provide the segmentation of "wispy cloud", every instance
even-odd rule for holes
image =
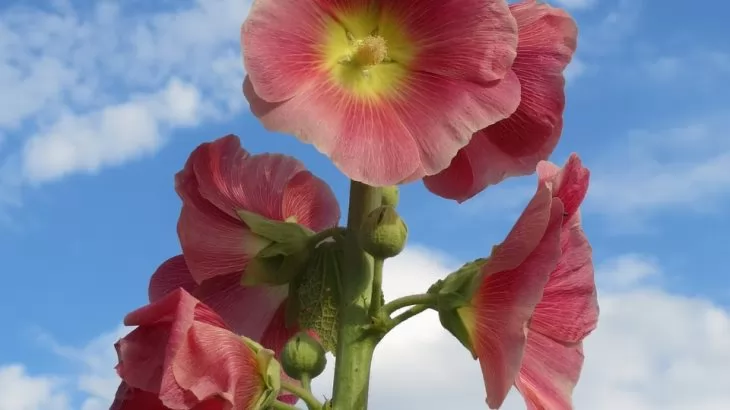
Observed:
[[[107,1],[95,3],[91,9],[81,9],[65,1],[56,1],[43,8],[30,6],[4,7],[0,13],[0,125],[0,133],[5,135],[0,161],[5,173],[19,174],[21,183],[41,183],[79,172],[91,173],[155,152],[165,143],[170,132],[176,128],[196,126],[203,121],[222,119],[243,108],[245,103],[240,91],[243,74],[238,33],[249,6],[249,1],[223,0],[198,0],[163,11],[146,10],[131,4]],[[0,182],[0,194],[5,194],[11,184]]]

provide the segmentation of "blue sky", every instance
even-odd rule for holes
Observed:
[[[246,148],[254,152],[281,152],[296,156],[331,185],[344,204],[348,183],[324,157],[288,136],[267,133],[249,113],[240,89],[243,73],[237,34],[249,4],[242,0],[96,2],[53,0],[47,2],[10,0],[0,4],[0,274],[6,294],[0,301],[0,410],[92,410],[104,408],[115,385],[112,346],[124,314],[146,302],[146,281],[161,261],[179,252],[175,229],[180,204],[171,180],[196,144],[230,133],[240,135]],[[727,267],[730,185],[730,35],[726,20],[730,5],[719,0],[704,1],[700,7],[676,0],[555,0],[573,12],[581,30],[578,54],[569,68],[564,136],[552,160],[561,164],[571,152],[578,152],[592,171],[592,185],[584,210],[584,225],[594,247],[603,317],[598,331],[588,340],[586,370],[576,393],[576,408],[646,410],[695,408],[721,410],[730,399],[730,382],[722,380],[730,363],[730,272]],[[420,183],[403,187],[401,212],[408,222],[413,249],[392,263],[386,280],[386,296],[420,291],[460,262],[484,255],[502,239],[534,190],[534,176],[507,181],[460,206],[429,194]],[[398,408],[394,402],[420,400],[426,409],[457,397],[464,409],[485,408],[478,367],[441,331],[434,316],[425,315],[398,332],[378,351],[394,360],[376,359],[375,408]],[[446,358],[443,363],[465,369],[458,380],[443,380],[422,361],[424,356]],[[516,397],[509,398],[508,410],[524,409]],[[416,345],[414,356],[403,354],[403,347]],[[327,373],[317,388],[326,393]],[[408,365],[392,368],[397,360],[411,360]],[[394,368],[408,376],[393,378]]]

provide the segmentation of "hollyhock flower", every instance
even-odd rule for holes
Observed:
[[[596,328],[599,313],[591,248],[581,226],[579,207],[588,191],[589,171],[581,165],[581,160],[573,154],[562,169],[548,162],[542,162],[537,166],[539,180],[552,185],[553,196],[563,202],[565,209],[561,232],[561,256],[545,287],[543,298],[536,307],[530,324],[525,354],[516,386],[523,395],[529,410],[556,409],[572,409],[572,390],[578,381],[583,362],[582,340]]]
[[[124,318],[125,325],[138,327],[115,344],[119,362],[116,368],[118,374],[123,381],[112,409],[170,410],[243,410],[256,408],[278,388],[278,383],[269,384],[270,365],[279,366],[271,360],[272,351],[256,350],[239,336],[230,331],[216,313],[183,290],[178,289],[159,300],[130,313]]]
[[[183,203],[178,225],[178,233],[184,256],[193,278],[198,283],[223,275],[236,274],[240,277],[248,261],[271,242],[253,234],[237,214],[239,210],[248,211],[275,221],[294,221],[315,231],[319,231],[336,225],[340,217],[338,204],[329,186],[306,170],[302,163],[291,157],[274,154],[251,155],[241,147],[239,138],[233,134],[211,142],[202,144],[192,152],[184,168],[175,177],[176,189]]]
[[[217,313],[231,330],[237,334],[245,336],[259,343],[264,347],[273,351],[278,359],[286,342],[300,330],[296,325],[287,326],[285,312],[288,293],[288,285],[278,286],[241,286],[239,274],[225,275],[206,280],[201,285],[195,281],[186,264],[182,254],[169,259],[162,264],[151,277],[148,290],[150,302],[155,303],[165,298],[179,289],[183,289]],[[293,404],[298,400],[296,396],[284,394],[278,400]],[[290,380],[285,374],[281,377]]]
[[[520,97],[519,82],[510,68],[516,53],[516,25],[505,0],[404,0],[387,2],[372,0],[256,0],[242,29],[244,63],[248,76],[244,84],[244,92],[253,112],[268,129],[293,134],[325,154],[351,179],[378,186],[391,185],[437,173],[447,167],[458,150],[466,145],[474,133],[507,117],[516,110]]]
[[[547,159],[556,146],[562,131],[563,120],[562,116],[565,104],[563,71],[571,60],[576,48],[577,27],[573,19],[564,11],[533,0],[527,0],[511,5],[510,9],[518,24],[518,41],[517,56],[511,69],[519,79],[522,93],[520,105],[511,116],[477,132],[466,147],[460,150],[448,168],[438,174],[424,178],[425,186],[436,195],[462,202],[474,196],[489,186],[497,183],[508,177],[532,174],[539,161]]]
[[[519,372],[527,337],[527,328],[534,309],[540,300],[550,272],[554,270],[560,256],[560,229],[563,217],[563,203],[558,199],[553,199],[550,185],[543,182],[503,243],[493,248],[492,254],[481,266],[476,278],[476,288],[468,304],[457,310],[469,339],[467,343],[475,357],[479,360],[484,378],[487,394],[487,403],[491,409],[500,408]]]

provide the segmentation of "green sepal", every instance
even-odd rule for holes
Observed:
[[[271,220],[255,213],[243,210],[236,211],[240,218],[249,228],[253,233],[274,242],[282,243],[298,239],[305,239],[315,233],[309,229],[296,223]]]
[[[468,311],[474,292],[478,289],[481,276],[481,269],[487,261],[486,259],[478,259],[464,265],[433,286],[428,292],[438,294],[437,305],[441,324],[448,331],[476,358],[475,352],[472,345],[470,335],[464,323],[463,314]]]
[[[310,252],[306,241],[298,240],[299,244],[291,243],[273,243],[258,253],[247,265],[244,273],[241,278],[241,285],[245,286],[264,285],[283,285],[289,283],[306,268],[307,262],[310,256]]]
[[[264,348],[256,342],[246,337],[242,337],[243,342],[256,354],[256,359],[262,382],[262,392],[251,408],[253,410],[258,410],[267,409],[277,398],[281,389],[281,365],[275,358],[275,353],[271,350]]]
[[[477,357],[472,345],[470,335],[465,326],[462,318],[459,314],[457,309],[442,309],[439,305],[439,319],[443,327],[453,335],[470,353],[475,360]]]

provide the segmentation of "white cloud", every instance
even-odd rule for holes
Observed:
[[[631,132],[612,149],[605,150],[603,156],[587,161],[592,170],[592,180],[586,204],[586,211],[636,218],[649,212],[681,209],[685,211],[710,212],[715,210],[717,202],[730,194],[730,175],[727,171],[730,167],[730,125],[724,112],[683,126],[650,131],[640,130]]]
[[[5,156],[22,152],[20,165],[23,179],[30,182],[45,182],[78,172],[94,173],[106,166],[114,166],[157,151],[174,128],[195,126],[202,121],[223,119],[244,107],[244,99],[239,90],[243,75],[238,34],[250,3],[244,0],[198,0],[161,11],[145,10],[127,2],[106,1],[97,3],[90,9],[80,9],[65,1],[56,1],[44,8],[28,7],[7,7],[0,11],[0,120],[0,133],[6,134],[18,152],[6,152]],[[0,164],[7,162],[0,156]]]
[[[620,256],[601,265],[597,274],[601,283],[620,284],[620,287],[602,286],[600,294],[601,316],[599,327],[586,341],[586,364],[575,394],[576,408],[596,410],[683,410],[687,409],[724,410],[730,400],[730,381],[725,374],[730,366],[730,312],[708,300],[672,294],[646,282],[646,278],[661,276],[661,270],[653,258],[632,254]],[[424,410],[450,408],[484,410],[484,388],[479,368],[462,346],[442,329],[434,312],[427,312],[406,322],[389,335],[376,350],[371,389],[371,409],[419,408]],[[66,403],[73,393],[86,396],[79,410],[107,410],[118,381],[113,370],[115,359],[112,343],[127,330],[119,329],[90,342],[85,348],[75,349],[53,346],[57,353],[81,365],[81,370],[73,377],[30,376],[19,366],[0,367],[0,390],[5,386],[11,386],[13,395],[0,394],[0,410],[72,410]],[[388,298],[424,291],[435,280],[443,276],[457,265],[447,257],[431,249],[413,247],[386,264],[385,291]],[[333,365],[331,360],[324,374],[313,383],[317,396],[330,396]],[[503,410],[524,410],[525,406],[518,394],[512,391]],[[14,407],[8,407],[3,400],[13,400]]]
[[[13,364],[11,365],[0,366],[0,410],[69,410],[69,398],[63,388],[61,381],[57,378],[46,376],[33,376],[28,374],[25,367],[21,365]]]

